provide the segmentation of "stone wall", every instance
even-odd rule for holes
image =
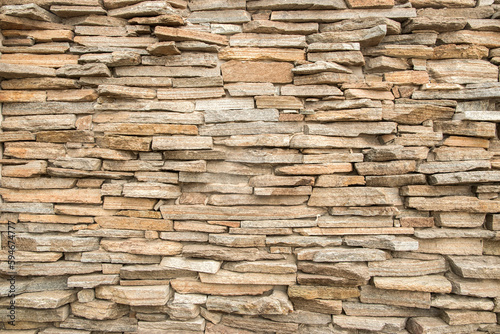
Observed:
[[[1,160],[0,334],[62,334],[135,333],[145,334],[258,333],[346,334],[379,333],[500,333],[500,146],[496,123],[500,121],[500,0],[490,0],[166,0],[0,0],[0,26],[3,37],[0,61],[3,156]],[[11,307],[10,289],[17,294]]]

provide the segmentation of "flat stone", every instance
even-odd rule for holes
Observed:
[[[435,275],[431,275],[427,276],[407,277],[375,277],[374,280],[375,287],[382,289],[398,290],[417,291],[439,293],[450,293],[452,289],[451,283],[443,276]]]
[[[114,285],[119,283],[119,275],[110,275],[92,274],[89,275],[83,275],[71,276],[67,278],[68,283],[68,287],[73,287],[71,288],[77,287],[87,289],[91,289],[96,287],[100,285]]]
[[[408,330],[412,333],[420,334],[429,333],[461,333],[475,332],[477,325],[451,326],[439,318],[431,317],[417,317],[409,319],[407,326]]]
[[[45,309],[55,309],[72,302],[76,301],[76,295],[74,291],[68,290],[55,290],[51,291],[35,292],[27,293],[23,293],[16,296],[16,306],[22,308]],[[6,302],[5,305],[9,305]],[[7,302],[11,302],[6,300],[5,300]]]
[[[347,316],[377,317],[384,317],[388,316],[393,317],[408,317],[431,316],[436,316],[440,313],[432,309],[423,309],[407,307],[395,306],[379,304],[369,304],[354,302],[345,301],[341,304]]]
[[[88,319],[96,320],[100,320],[117,319],[122,317],[127,314],[128,314],[129,310],[125,305],[115,304],[117,303],[101,300],[96,300],[84,303],[76,302],[71,304],[71,310],[74,315]]]
[[[249,10],[263,9],[280,10],[284,10],[311,9],[319,8],[330,9],[342,9],[346,8],[345,2],[339,1],[324,1],[320,0],[302,1],[294,1],[274,0],[270,2],[261,0],[259,1],[251,1],[248,5]]]
[[[430,104],[408,104],[403,103],[394,105],[394,108],[383,108],[383,116],[384,120],[389,120],[404,124],[417,125],[427,120],[431,119],[433,120],[448,119],[452,117],[454,113],[454,108],[438,106]]]
[[[386,236],[382,236],[364,237],[360,236],[358,237],[348,237],[344,238],[344,242],[349,246],[359,246],[369,248],[389,249],[396,251],[409,251],[418,249],[418,241],[414,239],[407,237]]]
[[[498,280],[482,279],[484,280],[462,278],[449,272],[446,276],[451,283],[453,287],[452,292],[456,294],[461,295],[477,297],[499,297],[498,289],[499,287]]]
[[[243,32],[247,33],[251,33],[282,34],[304,34],[304,35],[317,32],[318,30],[318,23],[295,23],[277,22],[266,20],[253,20],[243,24]],[[255,2],[251,2],[249,5],[257,3]]]
[[[260,251],[256,248],[234,248],[210,245],[201,246],[192,244],[194,245],[185,245],[183,249],[183,256],[187,257],[211,259],[219,261],[250,261],[272,259],[281,259],[284,257],[279,254],[271,254],[266,251]]]
[[[57,322],[64,321],[69,315],[69,304],[59,308],[42,310],[38,309],[20,308],[16,308],[16,322],[23,322],[23,321],[35,323],[40,322]],[[0,316],[4,319],[8,319],[10,310],[5,307],[0,310]]]
[[[88,77],[110,77],[111,73],[108,68],[105,64],[97,63],[93,64],[77,65],[66,65],[57,69],[56,74],[58,76],[73,78],[78,78],[87,76]]]
[[[95,320],[85,319],[73,317],[68,317],[65,321],[61,322],[59,326],[63,328],[79,329],[83,330],[94,331],[98,331],[104,328],[110,331],[133,331],[133,332],[137,331],[137,319],[134,319],[126,317],[114,320]]]
[[[437,229],[423,229],[415,232],[415,236],[418,238],[425,239],[448,238],[493,238],[495,234],[490,231],[479,229],[467,229],[467,230],[448,228],[441,228]]]
[[[322,188],[314,188],[308,204],[311,206],[364,206],[389,204],[390,205],[397,205],[401,203],[398,192],[391,189],[381,188],[372,188],[351,187],[347,188]],[[363,193],[363,197],[360,197],[360,193]]]
[[[360,51],[327,51],[323,52],[314,52],[308,53],[307,58],[308,61],[317,62],[337,63],[346,66],[363,66],[365,62],[363,55]],[[327,73],[319,73],[315,75],[311,75],[308,79],[323,77],[326,82],[326,77],[333,83],[337,83],[353,81],[359,81],[359,79],[351,72],[335,70],[336,71],[327,71]],[[319,51],[323,49],[330,49],[332,48],[330,43],[322,44],[323,46],[314,43],[310,45]],[[297,78],[295,84],[306,84],[307,77],[300,77],[302,78]]]
[[[431,295],[429,292],[407,291],[390,290],[380,289],[370,286],[363,286],[361,289],[360,301],[363,303],[373,303],[408,307],[426,309],[430,309],[430,303]]]
[[[485,214],[479,214],[460,212],[435,212],[434,214],[436,225],[444,227],[479,227],[483,225],[485,218]]]
[[[441,316],[443,320],[452,326],[483,323],[496,323],[496,314],[492,312],[477,311],[457,310],[444,310]]]
[[[104,216],[102,217],[96,217],[95,221],[101,228],[110,229],[140,230],[170,231],[174,230],[172,221],[156,219],[141,218],[129,217]]]
[[[280,11],[273,12],[270,19],[274,21],[297,22],[333,22],[350,19],[354,19],[376,17],[385,17],[393,19],[403,19],[415,17],[416,13],[415,9],[409,8],[395,8],[391,9],[352,9],[329,11],[331,10],[317,10],[295,11],[292,12]]]
[[[419,239],[419,248],[418,252],[425,253],[433,253],[447,255],[482,255],[482,243],[481,239],[473,238],[464,238],[460,239],[454,238],[440,238],[438,239]]]
[[[349,249],[335,248],[320,250],[315,253],[312,259],[315,262],[344,262],[367,261],[383,261],[387,259],[387,255],[384,251],[378,250],[372,250],[355,248]],[[297,256],[300,258],[300,255]]]
[[[296,310],[290,314],[284,315],[265,315],[264,318],[270,319],[274,321],[277,321],[289,323],[306,324],[317,325],[325,325],[331,322],[331,315],[321,314],[321,313],[302,310]]]
[[[99,239],[95,238],[82,238],[70,236],[66,236],[46,234],[43,235],[26,233],[18,233],[16,236],[16,246],[19,250],[34,251],[49,251],[72,252],[91,251],[99,248]]]
[[[297,270],[297,266],[293,262],[287,261],[279,261],[254,261],[232,262],[224,264],[223,269],[239,272],[267,273],[276,274],[286,274],[295,273]]]
[[[427,159],[429,149],[424,147],[405,147],[397,145],[393,146],[389,145],[389,146],[378,147],[372,148],[366,151],[366,161],[386,161],[395,160],[418,159]]]
[[[489,82],[494,81],[498,74],[498,68],[488,62],[480,60],[431,60],[427,62],[427,64],[431,78],[434,78],[437,82],[456,83],[460,84],[469,83]]]
[[[151,255],[176,255],[181,253],[182,249],[182,244],[174,242],[158,240],[150,240],[135,238],[130,238],[132,239],[120,240],[105,239],[101,241],[101,246],[106,250],[110,252],[127,252],[132,254]]]
[[[339,287],[317,286],[292,285],[288,287],[288,294],[290,298],[300,298],[309,300],[314,299],[321,299],[332,300],[346,299],[358,297],[360,293],[357,287]]]
[[[480,310],[491,311],[494,307],[494,303],[490,299],[484,298],[479,298],[463,296],[455,295],[447,295],[442,294],[433,296],[430,306],[445,309],[470,310]]]
[[[162,285],[161,280],[166,280],[175,279],[179,277],[187,278],[192,277],[196,277],[196,273],[189,271],[185,270],[173,269],[164,267],[157,264],[136,265],[136,262],[130,261],[132,265],[122,266],[120,269],[120,278],[127,280],[139,280],[143,281],[152,280],[153,284],[155,280],[159,283],[154,285]],[[159,263],[161,259],[159,259],[153,263]],[[143,283],[138,285],[144,285]]]
[[[28,278],[18,277],[16,279],[16,291],[19,295],[24,293],[39,292],[53,291],[58,290],[63,290],[68,288],[67,282],[67,278],[62,276],[59,277],[55,276],[50,277],[32,277]],[[10,287],[10,283],[6,279],[5,282],[0,283],[0,296],[7,297],[9,293]],[[10,304],[10,297],[9,302]]]
[[[101,286],[96,288],[96,298],[105,299],[111,300],[117,303],[135,306],[158,306],[166,304],[169,298],[170,292],[170,287],[168,286],[141,286],[137,287],[129,286]]]
[[[391,276],[418,276],[423,274],[426,275],[441,273],[446,272],[446,264],[444,259],[424,261],[409,259],[391,259],[381,262],[371,262],[368,264],[370,275],[382,277]]]
[[[39,66],[27,65],[21,65],[4,63],[0,63],[0,77],[8,79],[15,79],[33,77],[54,77],[56,73],[54,69]]]
[[[247,296],[237,297],[209,296],[206,305],[208,310],[213,311],[217,311],[227,313],[232,313],[250,315],[288,314],[293,310],[293,306],[285,292],[277,290],[274,290],[270,296],[256,297]]]
[[[203,283],[193,279],[178,278],[171,281],[171,285],[174,290],[179,293],[185,293],[187,294],[198,293],[210,295],[233,296],[252,295],[261,295],[266,292],[272,290],[272,285],[259,285],[237,284],[221,284]]]
[[[220,268],[221,262],[218,261],[208,260],[188,259],[180,257],[165,257],[162,259],[161,266],[171,268],[185,270],[200,272],[215,274]]]
[[[304,48],[306,45],[306,40],[305,36],[299,35],[264,34],[246,33],[240,33],[242,34],[237,34],[230,37],[230,47],[250,47],[263,48]]]
[[[352,329],[374,331],[382,331],[403,330],[406,322],[404,318],[390,317],[362,317],[354,316],[338,315],[334,315],[332,322],[336,325],[340,327],[348,329]]]
[[[469,256],[465,257],[451,256],[449,258],[451,267],[454,272],[462,277],[469,278],[490,279],[494,279],[498,277],[498,270],[500,263],[497,257],[491,256]]]
[[[444,44],[474,44],[484,46],[490,48],[496,48],[500,47],[500,39],[496,33],[492,31],[478,31],[465,30],[461,31],[448,32],[443,33],[438,36],[438,41]]]
[[[338,300],[309,299],[297,298],[293,298],[292,302],[296,312],[303,311],[319,313],[330,315],[335,314],[340,314],[342,311],[342,301]]]
[[[287,334],[297,333],[299,326],[298,324],[277,322],[263,319],[255,318],[246,318],[238,316],[224,315],[220,324],[243,329],[260,332],[274,332],[278,331]]]
[[[333,43],[331,42],[339,43],[358,42],[362,46],[374,46],[379,44],[385,36],[387,32],[387,25],[379,25],[374,27],[369,28],[350,31],[348,35],[333,31],[329,32],[322,32],[318,34],[314,34],[307,36],[308,43]]]
[[[50,189],[45,189],[39,190],[35,193],[29,190],[19,190],[1,189],[0,193],[5,200],[9,201],[28,202],[35,201],[39,202],[64,203],[97,204],[102,203],[100,190],[90,189],[60,189],[56,190]]]
[[[224,36],[219,35],[206,32],[184,29],[174,28],[161,26],[157,26],[154,31],[156,36],[161,40],[186,41],[196,41],[203,42],[211,44],[224,45],[228,45],[228,38]]]
[[[68,261],[56,261],[58,262],[42,263],[18,263],[16,266],[17,275],[22,276],[27,276],[40,275],[51,276],[72,275],[85,274],[102,271],[102,267],[100,263],[97,264]],[[0,272],[5,273],[10,272],[6,262],[0,264]]]
[[[244,62],[232,60],[221,65],[222,75],[223,73],[224,82],[260,82],[283,83],[287,83],[292,82],[292,74],[291,70],[293,67],[291,64],[282,62],[264,63],[266,62]]]
[[[200,273],[200,279],[203,283],[226,284],[231,284],[270,285],[288,285],[295,284],[296,280],[296,274],[272,274],[250,273],[239,273],[221,269],[215,274]]]

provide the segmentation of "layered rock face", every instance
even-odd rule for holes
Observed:
[[[1,143],[0,232],[0,334],[202,334],[292,333],[307,334],[409,333],[414,334],[465,333],[500,333],[500,143],[496,129],[500,118],[500,0],[158,0],[0,0],[1,55],[0,60]],[[13,320],[10,296],[13,288],[16,294]]]

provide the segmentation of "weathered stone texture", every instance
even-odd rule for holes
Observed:
[[[500,29],[498,0],[81,0],[0,0],[1,55],[0,60],[0,249],[0,333],[80,334],[101,333],[175,334],[228,333],[330,334],[337,333],[454,333],[499,332],[500,264],[500,167],[498,131],[500,120]],[[11,286],[15,286],[16,326],[8,321]]]

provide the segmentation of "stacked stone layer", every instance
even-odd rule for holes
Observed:
[[[2,132],[0,227],[1,235],[0,334],[197,333],[301,333],[314,334],[397,333],[500,333],[500,144],[496,130],[500,119],[500,0],[232,0],[152,1],[130,0],[0,0],[0,29],[3,37],[0,60]],[[15,223],[16,326],[9,325],[8,224]]]

